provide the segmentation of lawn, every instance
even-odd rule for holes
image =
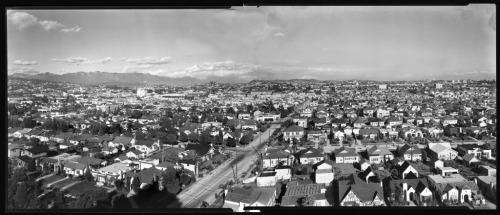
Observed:
[[[42,184],[44,184],[41,186],[45,187],[48,184],[54,182],[63,178],[65,178],[59,175],[55,175],[50,177],[49,177],[42,180]]]
[[[102,190],[105,188],[101,188],[94,185],[94,183],[86,181],[83,181],[67,189],[66,191],[72,195],[77,196],[79,196],[85,192],[95,190]]]
[[[59,188],[59,189],[76,181],[77,180],[67,179],[66,179],[52,185],[55,188]]]

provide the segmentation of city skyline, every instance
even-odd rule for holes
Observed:
[[[51,72],[57,74],[98,71],[114,73],[140,72],[169,77],[192,77],[210,81],[231,82],[247,82],[251,80],[296,79],[338,80],[361,79],[378,80],[473,79],[496,78],[496,10],[494,5],[470,5],[469,6],[415,7],[236,7],[232,10],[215,9],[209,10],[7,10],[7,28],[8,74],[19,73]]]

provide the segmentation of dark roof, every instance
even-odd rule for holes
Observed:
[[[182,163],[191,164],[193,165],[197,163],[197,161],[193,159],[182,159],[178,161],[178,163]]]
[[[384,195],[382,186],[378,183],[367,183],[363,181],[357,177],[352,176],[352,178],[357,178],[360,180],[356,180],[356,183],[352,183],[350,182],[352,181],[348,180],[339,181],[339,201],[342,201],[348,193],[352,190],[361,201],[366,202],[372,202],[376,195],[378,195],[380,200],[384,200]]]
[[[26,163],[28,163],[32,158],[28,156],[24,155],[22,156],[17,157],[18,159]]]
[[[420,154],[422,153],[420,149],[417,145],[412,145],[406,144],[399,149],[399,153],[400,155],[407,154]],[[410,150],[411,147],[414,150]]]
[[[289,127],[284,130],[284,132],[293,132],[304,131],[304,128],[296,125],[293,125]]]
[[[27,151],[33,154],[38,154],[46,152],[49,150],[49,147],[45,145],[41,145],[41,146],[34,147],[29,149],[27,149]]]
[[[301,150],[299,153],[299,155],[301,158],[304,157],[322,157],[324,156],[322,151],[321,150],[310,147],[309,148]]]
[[[195,143],[189,143],[186,147],[185,149],[186,151],[191,150],[195,151],[199,156],[203,156],[207,154],[210,151],[211,147],[209,144]]]
[[[151,167],[146,169],[145,169],[137,173],[134,173],[130,174],[131,178],[132,177],[138,177],[140,182],[143,183],[152,184],[153,180],[154,180],[155,176],[158,177],[158,181],[162,175],[163,171],[155,167]]]
[[[351,148],[343,146],[343,147],[340,148],[334,151],[335,156],[338,157],[352,157],[359,156],[359,154],[357,153],[355,148]]]
[[[133,144],[136,145],[143,145],[149,147],[150,147],[156,142],[152,140],[144,140],[136,139],[135,143]]]

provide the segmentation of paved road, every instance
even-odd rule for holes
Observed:
[[[270,136],[268,132],[272,132],[281,126],[278,124],[273,124],[270,128],[261,134],[261,140],[257,136],[250,144],[246,146],[247,150],[238,149],[239,153],[229,161],[218,167],[209,174],[199,179],[187,189],[178,194],[177,196],[183,208],[199,208],[204,200],[210,204],[216,201],[214,194],[218,191],[220,184],[224,184],[230,180],[234,180],[233,169],[231,168],[231,164],[238,160],[237,164],[238,172],[238,177],[246,172],[250,167],[253,162],[252,161],[256,154],[252,147],[258,148],[259,143],[267,141]]]

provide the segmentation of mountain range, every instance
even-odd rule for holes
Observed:
[[[66,73],[61,75],[48,72],[44,73],[15,73],[8,76],[26,79],[61,82],[65,82],[88,85],[100,84],[109,85],[127,85],[131,86],[150,85],[160,85],[164,84],[166,85],[183,86],[202,83],[205,81],[191,77],[173,78],[141,73],[113,73],[96,71],[94,72],[84,72]]]

